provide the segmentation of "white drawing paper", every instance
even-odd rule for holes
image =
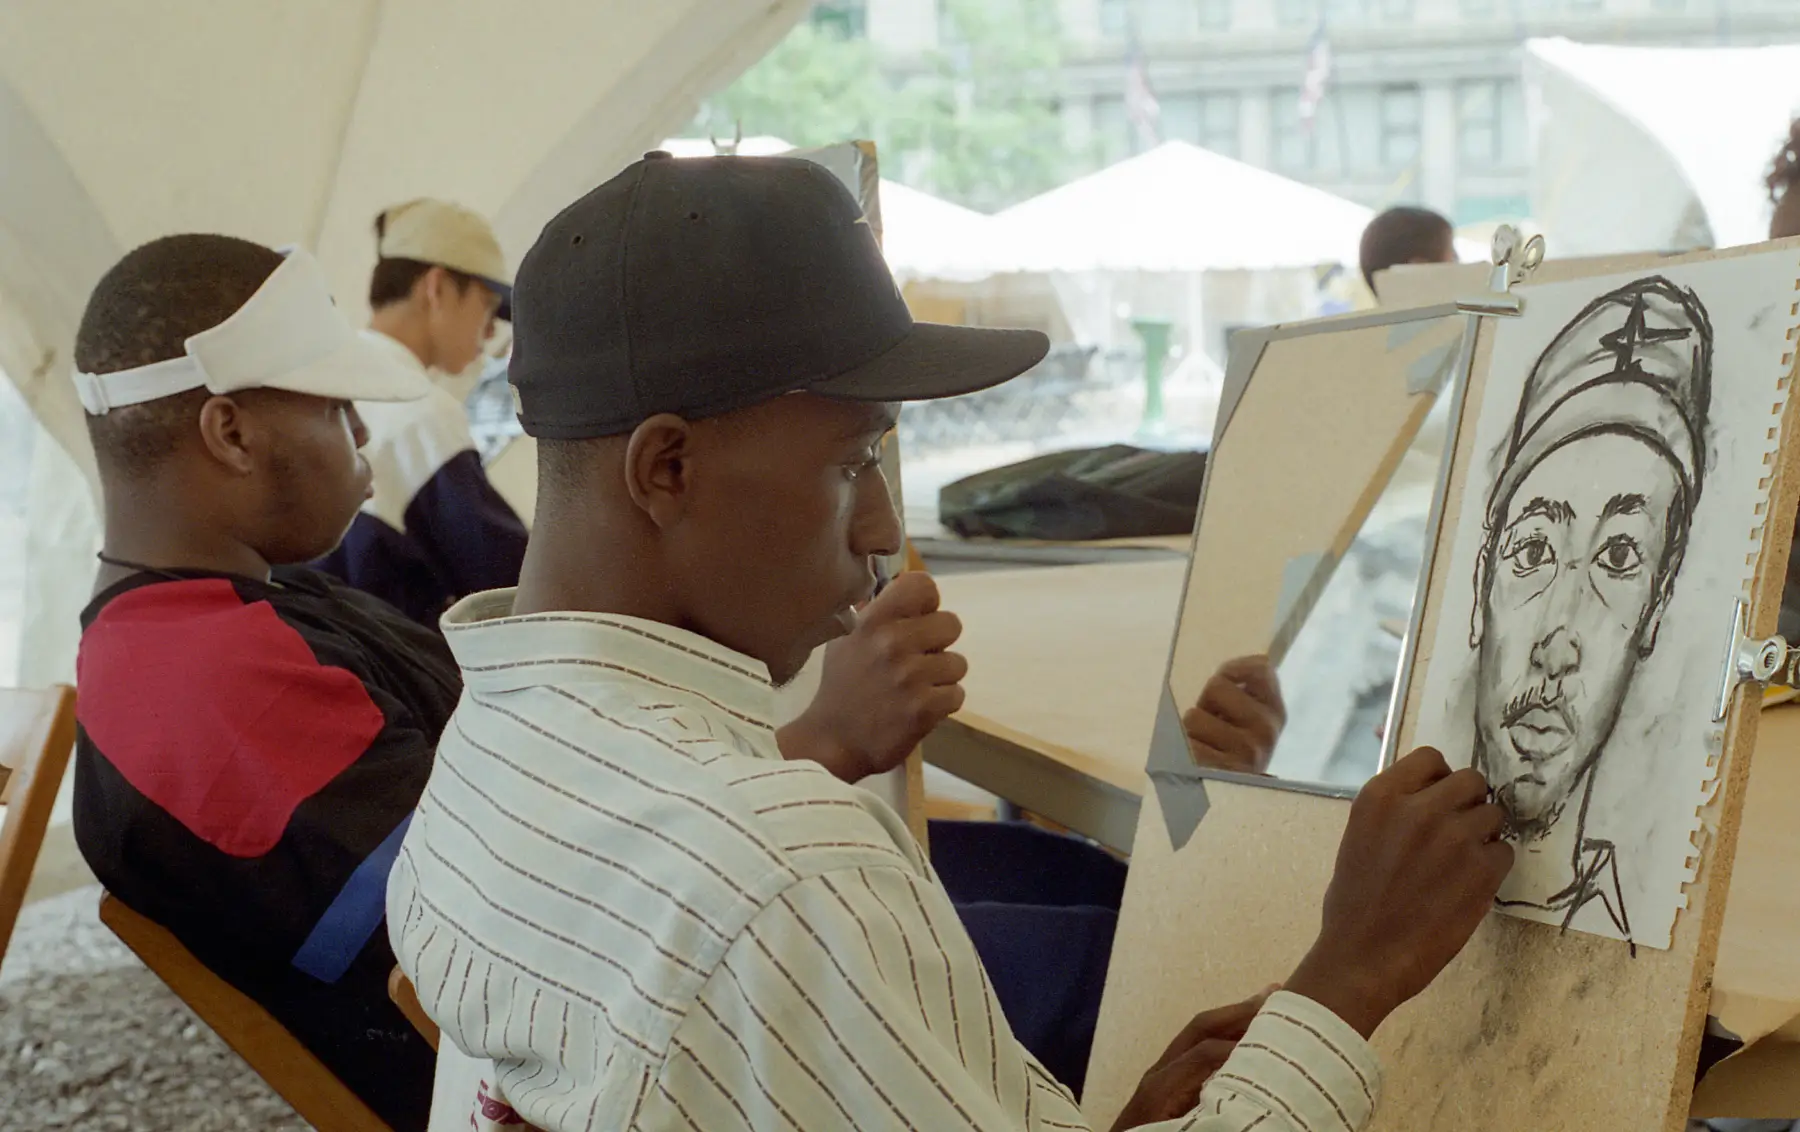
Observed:
[[[1665,949],[1698,856],[1692,844],[1722,738],[1712,716],[1735,597],[1747,596],[1779,421],[1800,259],[1790,250],[1667,268],[1662,271],[1521,288],[1524,316],[1500,320],[1477,427],[1454,533],[1416,734],[1455,764],[1479,767],[1505,810],[1518,859],[1498,898],[1501,910],[1519,917]]]

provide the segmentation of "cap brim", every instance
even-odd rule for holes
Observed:
[[[478,276],[479,281],[486,287],[500,298],[500,304],[497,309],[495,317],[503,321],[511,322],[513,286],[490,278]]]
[[[1035,330],[977,328],[918,322],[901,341],[877,357],[845,373],[808,386],[809,392],[845,400],[881,402],[925,401],[963,395],[996,386],[1022,374],[1043,360],[1051,346],[1047,336]]]
[[[423,398],[431,390],[431,381],[423,370],[409,367],[394,358],[392,351],[359,335],[353,335],[344,347],[317,361],[282,375],[278,381],[268,383],[268,387],[329,399],[378,402],[403,402]]]

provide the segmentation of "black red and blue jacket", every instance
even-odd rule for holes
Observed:
[[[99,880],[117,899],[168,929],[206,966],[263,1006],[397,1130],[425,1129],[435,1060],[428,1046],[389,1000],[385,985],[395,963],[385,928],[386,879],[431,767],[433,749],[461,691],[459,672],[442,638],[382,603],[309,569],[277,569],[270,581],[186,570],[135,574],[101,592],[84,612],[79,659],[74,822],[79,847]]]

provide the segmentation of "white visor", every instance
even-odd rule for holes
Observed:
[[[336,400],[407,401],[425,396],[431,385],[423,371],[408,368],[358,334],[334,303],[319,264],[308,253],[294,249],[245,304],[222,323],[186,339],[184,356],[130,369],[97,375],[76,371],[74,378],[81,403],[90,415],[103,415],[113,408],[147,402],[201,387],[219,395],[252,388],[270,388]]]

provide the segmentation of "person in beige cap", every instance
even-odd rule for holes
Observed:
[[[497,320],[510,317],[511,277],[497,239],[484,218],[458,205],[423,198],[387,209],[375,221],[378,257],[370,282],[371,326],[364,337],[399,362],[434,379],[429,396],[410,404],[360,406],[370,435],[366,451],[374,473],[374,493],[340,546],[318,565],[430,626],[453,601],[472,593],[516,584],[528,537],[523,522],[487,481],[455,380],[484,361],[483,348]]]

